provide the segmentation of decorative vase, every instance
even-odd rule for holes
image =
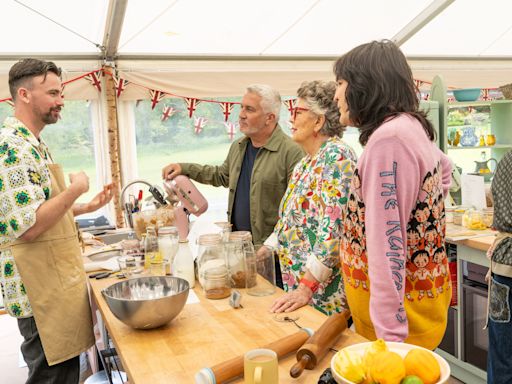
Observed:
[[[460,144],[463,146],[475,146],[477,145],[479,141],[478,137],[475,132],[475,127],[471,126],[467,126],[469,127],[462,128],[463,133],[460,139]]]

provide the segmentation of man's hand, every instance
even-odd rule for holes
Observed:
[[[167,180],[171,180],[177,176],[181,174],[182,170],[181,165],[177,163],[172,163],[165,166],[162,170],[162,179]]]
[[[89,189],[89,179],[87,175],[82,171],[75,173],[71,173],[69,174],[70,186],[69,188],[74,190],[74,191],[80,195],[87,192]]]
[[[313,295],[311,289],[301,284],[300,284],[297,289],[287,293],[274,301],[274,302],[269,311],[275,313],[286,312],[291,312],[308,304]]]
[[[87,204],[89,212],[92,212],[100,208],[109,203],[116,192],[116,188],[115,188],[113,183],[104,186],[102,191],[101,191]]]

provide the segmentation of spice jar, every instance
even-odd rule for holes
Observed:
[[[204,273],[204,278],[203,291],[206,298],[211,299],[220,299],[228,297],[231,293],[231,289],[230,284],[228,278],[228,271],[224,264],[224,266],[221,266],[208,269]]]

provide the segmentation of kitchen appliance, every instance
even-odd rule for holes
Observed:
[[[485,278],[488,268],[480,265],[464,261],[463,264],[463,280],[462,289],[463,311],[463,328],[462,359],[467,362],[480,368],[485,371],[487,366],[488,336],[488,331],[484,327],[486,323],[487,315],[487,285]]]
[[[198,217],[208,209],[208,202],[187,176],[180,175],[171,180],[163,182],[164,189],[167,194],[165,198],[159,188],[144,180],[135,180],[127,184],[122,190],[120,198],[128,225],[132,228],[134,228],[133,214],[138,211],[132,202],[125,202],[125,191],[131,186],[137,183],[141,183],[147,185],[152,196],[154,205],[158,207],[173,205],[174,223],[178,230],[180,240],[186,239],[189,231],[189,215],[193,214]]]
[[[344,312],[331,315],[322,325],[314,335],[310,337],[306,343],[298,350],[296,355],[297,359],[297,363],[292,366],[290,370],[290,376],[296,378],[300,376],[304,369],[314,369],[318,363],[325,355],[329,349],[336,341],[341,334],[347,327],[347,320],[350,316],[350,312],[346,309]]]
[[[174,201],[178,200],[179,202],[174,209],[176,224],[179,234],[179,239],[183,240],[187,238],[189,230],[189,215],[192,214],[198,217],[208,209],[208,203],[204,196],[199,191],[188,177],[182,175],[178,175],[174,179],[165,181],[163,184],[165,190],[168,196],[167,201]]]

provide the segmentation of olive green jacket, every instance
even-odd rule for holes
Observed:
[[[281,199],[287,187],[289,179],[296,163],[305,155],[301,148],[277,126],[266,144],[262,146],[256,157],[252,172],[250,194],[250,217],[253,241],[257,247],[263,244],[264,240],[271,234],[278,219],[278,210]],[[215,186],[223,186],[229,188],[228,210],[227,215],[230,222],[233,208],[235,194],[243,160],[249,138],[245,137],[234,142],[231,146],[226,159],[221,166],[203,165],[192,163],[180,163],[183,174],[198,182]]]

